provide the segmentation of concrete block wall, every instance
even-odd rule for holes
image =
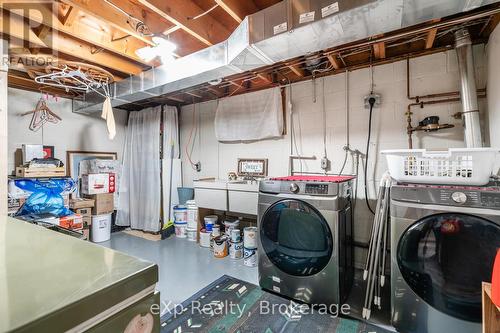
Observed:
[[[349,100],[349,138],[351,148],[365,152],[366,148],[369,112],[364,107],[364,96],[370,92],[371,80],[370,69],[361,69],[349,73],[349,84],[346,88],[345,73],[295,84],[287,90],[287,98],[291,98],[292,110],[299,154],[303,156],[316,156],[318,160],[302,162],[302,171],[321,172],[320,160],[323,155],[323,97],[326,114],[326,150],[332,166],[331,173],[338,173],[344,160],[343,147],[346,143],[346,92]],[[250,143],[220,143],[215,139],[214,120],[217,104],[216,100],[183,107],[180,114],[180,125],[183,167],[183,181],[185,186],[192,186],[193,180],[205,177],[227,178],[228,172],[237,171],[237,158],[267,158],[269,162],[269,176],[282,176],[288,174],[291,149],[290,132],[290,108],[287,108],[287,134],[281,138]],[[381,150],[407,148],[406,123],[405,111],[409,102],[406,96],[406,61],[399,62],[373,67],[373,91],[382,95],[382,105],[374,110],[368,170],[369,198],[376,199],[375,186],[386,169],[385,159],[378,154]],[[459,90],[459,77],[455,50],[410,59],[410,75],[412,95],[419,95]],[[438,115],[441,122],[454,124],[455,128],[433,133],[417,133],[414,137],[414,148],[464,147],[462,121],[454,119],[452,115],[460,110],[460,102],[427,106],[422,109],[414,109],[413,125],[427,116]],[[372,218],[364,202],[363,174],[360,166],[358,197],[355,213],[355,240],[364,243],[368,241]],[[476,45],[474,51],[478,88],[484,88],[486,83],[485,45]],[[193,162],[200,161],[202,169],[199,173],[189,166],[186,156],[186,144],[192,131],[194,140],[192,151]],[[349,156],[344,173],[354,173],[353,159]],[[364,250],[358,248],[356,259],[358,264],[363,261]],[[483,98],[479,104],[484,115],[486,109],[486,102]],[[294,167],[295,171],[300,171],[300,163],[296,162]]]

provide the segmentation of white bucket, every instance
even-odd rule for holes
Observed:
[[[244,248],[244,265],[250,267],[255,267],[257,264],[257,249],[252,249]]]
[[[187,236],[187,223],[176,223],[174,224],[176,237],[181,238],[186,238]]]
[[[215,215],[209,215],[204,217],[205,227],[206,230],[210,232],[210,230],[211,232],[214,225],[215,225],[218,219],[219,218]]]
[[[195,227],[194,229],[187,227],[186,230],[187,237],[188,241],[192,241],[196,242],[197,240],[197,230]]]
[[[188,228],[193,229],[199,228],[198,227],[198,208],[196,205],[194,200],[190,200],[186,202],[187,210],[187,218]]]
[[[187,221],[187,209],[186,207],[181,205],[176,205],[178,206],[174,206],[173,210],[174,218],[174,222],[177,223],[186,223]]]
[[[200,231],[200,246],[202,247],[209,248],[210,246],[210,240],[211,236],[210,232],[205,231],[204,229]]]
[[[111,214],[105,214],[99,215],[92,216],[92,220],[90,237],[91,241],[95,243],[102,242],[106,241],[110,239],[111,229]]]
[[[243,234],[244,247],[249,249],[253,249],[257,248],[257,228],[255,227],[248,227],[244,228],[244,236]]]
[[[241,242],[230,242],[229,245],[229,254],[231,259],[236,259],[234,260],[241,259],[242,259],[244,254],[243,249],[243,242],[239,241]]]

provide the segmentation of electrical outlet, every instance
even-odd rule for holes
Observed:
[[[197,172],[201,172],[201,162],[197,162],[195,165],[195,168]]]
[[[373,107],[376,108],[380,106],[381,102],[381,96],[380,94],[372,93],[364,97],[364,103],[365,109],[370,109],[370,104],[369,102],[370,98],[375,98],[375,103]]]
[[[321,160],[321,169],[326,171],[329,170],[330,166],[330,162],[327,157],[323,157]]]

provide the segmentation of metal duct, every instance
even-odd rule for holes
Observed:
[[[455,32],[456,45],[456,49],[458,60],[458,65],[460,76],[460,84],[461,98],[463,111],[462,116],[464,124],[464,136],[466,147],[471,148],[482,147],[482,141],[479,111],[475,75],[475,70],[472,51],[472,45],[469,33],[467,29],[462,29]]]
[[[463,12],[495,2],[494,0],[474,0],[472,6],[470,0],[314,0],[285,0],[277,4],[247,17],[226,41],[155,68],[113,84],[112,90],[112,106],[116,108],[142,100],[174,92],[239,73],[260,68],[264,66],[360,40],[377,35],[408,27],[434,19],[438,19]],[[74,112],[86,113],[99,112],[102,108],[103,97],[94,93],[87,93],[82,101],[74,100],[73,107]]]

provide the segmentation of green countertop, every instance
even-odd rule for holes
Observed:
[[[0,215],[0,332],[22,332],[33,330],[44,332],[48,329],[53,332],[67,330],[97,315],[116,304],[155,284],[158,280],[158,270],[155,264],[94,244],[68,236],[34,225]]]

